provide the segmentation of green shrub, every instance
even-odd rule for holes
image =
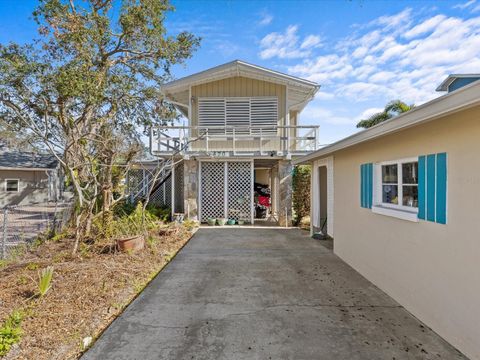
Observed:
[[[294,224],[298,226],[301,222],[302,218],[309,215],[310,209],[310,187],[311,165],[300,165],[295,167],[293,171],[292,182],[293,199],[294,220]]]
[[[49,266],[48,267],[42,270],[39,274],[39,282],[38,286],[39,294],[41,297],[45,295],[49,290],[51,287],[51,282],[53,275],[53,271],[54,271],[53,267]]]
[[[128,215],[124,215],[117,218],[112,221],[112,236],[115,238],[119,238],[129,236],[133,236],[137,235],[142,234],[146,231],[151,230],[155,227],[158,220],[156,216],[147,211],[143,215],[143,208],[141,203],[138,203],[134,210]]]
[[[0,328],[0,357],[6,355],[14,344],[19,342],[21,338],[22,333],[21,326],[23,315],[20,311],[14,311],[5,321],[3,325]]]
[[[154,205],[151,204],[147,205],[146,210],[150,215],[155,216],[155,217],[163,222],[169,222],[171,219],[171,208],[167,207],[158,207]]]

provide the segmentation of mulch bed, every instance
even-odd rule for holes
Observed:
[[[77,359],[83,351],[83,339],[90,336],[96,338],[130,302],[188,240],[193,233],[182,226],[171,226],[153,231],[143,250],[135,253],[125,253],[102,251],[92,245],[82,244],[76,257],[71,255],[72,239],[49,241],[28,250],[16,259],[0,269],[0,325],[15,310],[23,310],[25,315],[22,325],[23,335],[21,341],[3,358],[11,359]],[[54,272],[51,289],[43,298],[36,297],[38,282],[38,272],[48,266],[54,266]]]

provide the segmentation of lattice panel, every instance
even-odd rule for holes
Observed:
[[[175,191],[174,211],[177,213],[183,213],[184,211],[184,198],[183,194],[184,182],[184,165],[182,161],[180,164],[175,167],[175,183],[174,181],[175,188],[174,193]]]
[[[165,183],[165,206],[167,206],[171,208],[172,200],[172,177],[170,176]]]
[[[150,203],[161,207],[170,207],[171,205],[171,178],[168,178],[165,183],[161,186],[151,195],[150,199]]]
[[[140,185],[143,180],[143,170],[133,169],[128,171],[128,182],[127,184],[129,193],[134,191],[138,189],[140,189]]]
[[[201,162],[201,221],[206,222],[208,218],[222,218],[225,216],[224,209],[225,207],[224,192],[225,181],[224,180],[225,162]]]
[[[227,171],[228,187],[228,218],[238,220],[251,220],[252,202],[252,168],[250,162],[228,162],[227,165],[228,173]]]

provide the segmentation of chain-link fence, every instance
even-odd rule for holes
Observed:
[[[59,232],[67,223],[71,216],[73,206],[69,203],[49,203],[45,204],[16,206],[10,206],[0,209],[0,259],[6,259],[18,245],[28,245],[35,241],[38,237],[47,235],[52,233],[52,231]]]

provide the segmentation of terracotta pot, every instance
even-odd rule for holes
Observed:
[[[135,235],[137,236],[133,236],[120,239],[117,239],[117,246],[119,250],[123,252],[134,251],[140,250],[144,248],[145,241],[143,235]]]

